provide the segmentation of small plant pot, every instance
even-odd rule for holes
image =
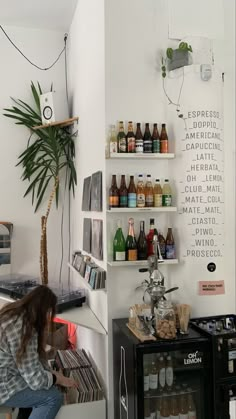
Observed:
[[[171,71],[176,69],[182,67],[189,65],[189,53],[188,51],[174,50],[172,59],[168,60],[168,70]]]

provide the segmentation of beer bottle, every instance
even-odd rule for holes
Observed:
[[[190,390],[190,394],[188,394],[188,418],[191,419],[197,419],[195,403],[194,402],[193,396],[191,392],[191,389],[188,389],[189,392]]]
[[[117,139],[115,131],[115,125],[113,125],[111,126],[110,141],[109,139],[110,147],[110,155],[114,153],[117,153],[118,149],[117,144]]]
[[[154,207],[161,207],[162,205],[162,189],[160,183],[160,179],[156,179],[154,187]]]
[[[123,121],[120,121],[119,124],[119,131],[117,136],[118,150],[119,153],[127,153],[127,145],[126,136],[124,130],[124,126]]]
[[[148,398],[144,399],[144,419],[151,419],[150,406],[150,399],[146,399]]]
[[[145,189],[143,179],[143,175],[140,174],[138,177],[137,190],[137,206],[138,208],[142,208],[145,207]]]
[[[163,186],[162,193],[162,205],[166,207],[168,207],[172,205],[172,192],[171,188],[169,184],[169,180],[167,179],[165,179],[165,182]]]
[[[109,207],[111,208],[115,208],[119,207],[119,190],[117,186],[116,177],[116,175],[112,175],[112,181],[111,186],[109,190]]]
[[[165,239],[159,230],[158,234],[158,238],[160,250],[162,258],[165,259],[166,255],[166,243]]]
[[[151,175],[148,174],[147,176],[147,180],[145,188],[145,206],[148,207],[153,207],[154,203],[154,194],[153,187],[151,179]]]
[[[159,360],[159,383],[160,389],[164,390],[166,383],[166,367],[165,360],[163,356],[161,356]]]
[[[158,397],[156,399],[156,418],[159,419],[160,419],[162,402],[162,395],[159,391],[158,393]]]
[[[143,153],[143,137],[141,129],[141,124],[139,123],[137,123],[137,126],[135,138],[135,149],[136,153]]]
[[[149,127],[149,123],[146,123],[145,126],[145,130],[143,140],[143,148],[144,153],[152,153],[152,140],[150,131]]]
[[[179,401],[179,419],[187,419],[189,418],[188,414],[189,410],[188,407],[188,403],[186,395],[184,392],[180,392]]]
[[[162,124],[162,128],[160,138],[160,152],[163,153],[168,153],[169,151],[168,138],[166,130],[166,124]]]
[[[155,398],[151,398],[150,401],[150,415],[151,419],[156,419],[156,402]]]
[[[170,411],[169,402],[169,398],[167,394],[168,393],[164,393],[161,407],[160,416],[161,419],[170,419]]]
[[[127,261],[136,261],[137,259],[137,245],[134,232],[134,220],[135,219],[131,218],[129,220],[129,226],[128,235],[126,241],[126,250],[127,258],[126,256]]]
[[[129,121],[128,125],[127,142],[127,149],[128,153],[135,153],[135,136],[133,130],[133,125],[132,121]]]
[[[157,123],[154,123],[153,127],[152,142],[152,152],[155,153],[160,153],[160,139],[158,130],[157,125]]]
[[[122,231],[120,219],[117,222],[117,228],[113,242],[113,260],[116,261],[125,261],[126,259],[126,246],[124,236]]]
[[[119,193],[119,205],[122,209],[123,208],[128,206],[128,191],[126,185],[125,175],[121,175],[121,181]]]
[[[176,257],[175,246],[174,239],[172,231],[172,228],[168,228],[168,230],[166,240],[166,259],[175,259]]]
[[[166,382],[167,388],[171,389],[173,385],[174,376],[173,373],[173,363],[172,358],[169,354],[167,357],[166,366]]]
[[[155,221],[152,217],[152,219],[150,219],[150,228],[149,232],[147,236],[148,255],[148,257],[152,255],[153,255],[153,240],[155,225]]]
[[[149,377],[150,383],[150,394],[154,396],[154,395],[156,396],[157,395],[158,383],[158,372],[157,365],[154,353],[152,356],[152,359],[151,364]]]
[[[128,189],[128,207],[131,208],[136,208],[137,202],[137,197],[136,190],[134,182],[134,176],[130,176],[130,181]]]
[[[172,393],[172,395],[170,403],[170,419],[179,419],[179,410],[178,401],[176,393]]]
[[[146,222],[142,221],[140,223],[140,233],[137,244],[138,252],[138,260],[147,260],[147,240],[145,234],[145,223]]]

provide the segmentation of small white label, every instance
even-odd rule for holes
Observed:
[[[188,415],[189,419],[197,419],[196,412],[197,411],[189,411]]]
[[[234,371],[234,362],[235,361],[231,360],[229,361],[228,362],[228,371],[231,375]]]
[[[118,261],[125,261],[126,259],[126,253],[124,252],[115,252],[115,260]]]
[[[148,376],[144,376],[144,392],[147,392],[149,389],[150,380],[149,379],[149,374]]]
[[[186,414],[181,414],[180,412],[179,417],[179,419],[188,419],[189,418],[189,414],[188,413]]]
[[[170,416],[162,416],[161,414],[160,419],[170,419]]]
[[[156,413],[154,412],[152,413],[151,414],[151,419],[156,419]]]
[[[162,205],[162,194],[155,194],[154,197],[154,206],[157,207],[161,207]]]
[[[173,384],[173,368],[171,367],[167,367],[166,370],[166,383],[168,387],[171,387]]]
[[[170,419],[179,419],[179,415],[170,415]]]
[[[165,387],[165,368],[161,368],[159,374],[159,379],[160,387],[163,388]]]
[[[145,194],[137,194],[137,206],[140,207],[145,207]]]
[[[160,411],[158,409],[156,412],[156,419],[161,419]]]
[[[150,389],[155,390],[158,388],[158,374],[151,374],[149,375],[150,383]]]
[[[117,142],[113,141],[115,142],[110,142],[110,153],[112,154],[113,153],[117,153],[118,149],[117,148]]]

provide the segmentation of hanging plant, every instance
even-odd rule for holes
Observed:
[[[47,225],[50,212],[54,198],[58,208],[60,188],[62,181],[66,179],[66,186],[74,193],[77,178],[74,163],[75,152],[74,139],[75,134],[71,134],[68,129],[57,126],[51,126],[44,128],[33,128],[42,124],[40,108],[40,97],[42,90],[38,82],[37,87],[31,81],[31,92],[34,105],[32,107],[20,99],[12,99],[14,106],[5,110],[4,116],[13,119],[17,125],[22,125],[30,129],[30,134],[26,148],[19,156],[17,165],[22,166],[23,170],[21,178],[29,183],[24,196],[31,194],[32,202],[36,212],[45,200],[46,196],[50,195],[48,201],[46,213],[41,218],[40,262],[40,273],[42,284],[48,285],[48,264],[47,241]]]

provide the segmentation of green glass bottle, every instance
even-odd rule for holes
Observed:
[[[126,245],[124,236],[122,231],[120,219],[117,222],[117,228],[115,236],[113,242],[113,260],[116,261],[125,261],[126,259]]]

